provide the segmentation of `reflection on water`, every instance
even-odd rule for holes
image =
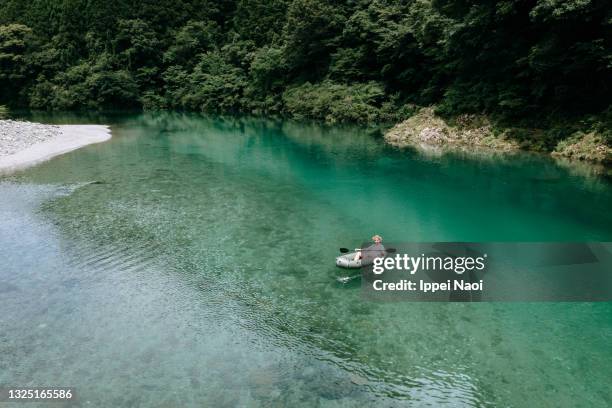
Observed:
[[[408,406],[448,404],[454,406],[544,406],[553,399],[557,406],[605,406],[611,396],[607,381],[612,373],[610,304],[387,304],[363,302],[357,284],[339,285],[333,260],[339,246],[354,246],[375,232],[390,240],[609,240],[612,225],[610,184],[594,177],[589,183],[546,160],[525,155],[502,161],[472,160],[451,155],[432,158],[383,146],[374,130],[308,125],[284,121],[157,114],[99,119],[114,124],[110,143],[89,146],[0,182],[0,255],[5,262],[0,271],[0,384],[75,386],[80,393],[80,404],[99,406],[339,406]]]

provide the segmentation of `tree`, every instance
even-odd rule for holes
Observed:
[[[32,41],[32,30],[27,26],[19,24],[0,25],[0,88],[2,92],[0,96],[0,102],[13,102],[20,98],[20,91],[27,80],[27,76],[29,72],[28,52]]]
[[[283,31],[283,39],[285,43],[285,56],[294,75],[309,78],[320,76],[326,72],[332,50],[338,44],[343,22],[345,18],[342,9],[334,6],[325,0],[294,0],[289,7]]]
[[[158,62],[159,50],[159,43],[154,32],[150,27],[148,23],[139,19],[123,19],[118,21],[118,31],[116,36],[113,41],[114,50],[117,54],[120,62],[124,68],[130,70],[149,65],[154,65]]]
[[[219,36],[219,28],[216,22],[212,21],[191,21],[177,31],[174,35],[173,41],[166,52],[164,54],[163,59],[166,64],[193,67],[195,58],[197,55],[210,50],[217,44]]]

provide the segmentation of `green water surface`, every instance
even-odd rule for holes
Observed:
[[[335,278],[346,273],[333,266],[338,247],[354,247],[377,232],[389,241],[610,241],[612,237],[612,183],[538,157],[525,155],[501,158],[427,154],[385,147],[376,130],[247,118],[215,118],[178,114],[89,117],[46,117],[39,120],[110,123],[113,133],[112,141],[87,147],[0,180],[0,385],[75,387],[79,399],[68,406],[132,407],[359,407],[374,405],[381,407],[443,406],[456,407],[608,407],[612,398],[612,305],[608,303],[500,303],[472,304],[375,303],[362,300],[358,281],[342,285]]]

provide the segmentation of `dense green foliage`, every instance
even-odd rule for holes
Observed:
[[[277,112],[332,121],[385,121],[398,119],[411,110],[408,106],[436,104],[443,115],[470,112],[491,114],[508,119],[577,116],[604,112],[610,103],[612,3],[606,0],[473,1],[463,0],[125,0],[0,0],[0,104],[48,109],[112,108],[181,109],[208,111]]]

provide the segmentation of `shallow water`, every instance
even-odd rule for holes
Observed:
[[[359,283],[339,285],[333,259],[339,246],[355,246],[376,232],[394,241],[609,241],[612,237],[612,185],[606,179],[586,178],[541,157],[475,158],[449,155],[429,156],[385,147],[372,130],[245,118],[212,118],[175,114],[94,117],[112,125],[113,139],[108,143],[93,145],[0,180],[0,385],[76,387],[81,406],[284,406],[359,407],[372,404],[383,407],[411,406],[606,407],[612,399],[608,378],[612,378],[612,307],[611,303],[467,304],[371,303],[361,300]],[[64,123],[71,118],[57,116],[43,119]]]

